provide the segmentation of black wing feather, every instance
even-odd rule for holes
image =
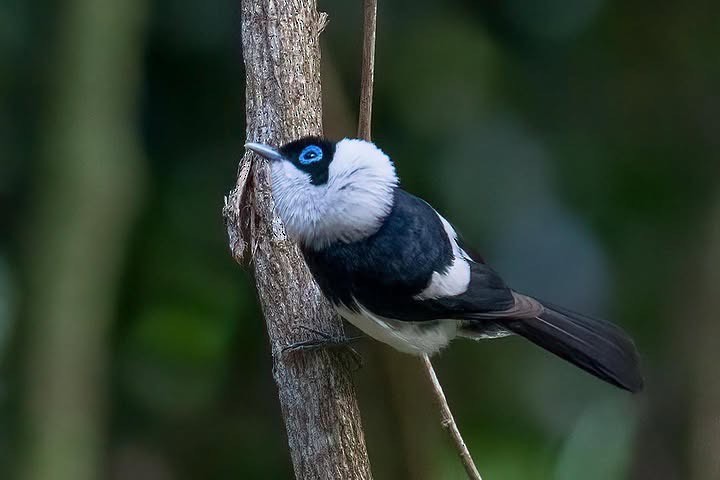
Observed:
[[[643,389],[643,381],[639,366],[639,355],[632,341],[622,329],[611,323],[576,313],[551,304],[544,304],[545,309],[541,315],[527,319],[511,320],[505,323],[506,328],[526,338],[537,345],[607,382],[632,392],[637,392]]]
[[[457,296],[431,300],[418,300],[413,298],[427,287],[434,272],[444,273],[454,260],[452,246],[437,212],[425,202],[397,187],[395,194],[394,207],[378,232],[362,241],[346,244],[336,244],[321,250],[304,249],[303,253],[309,267],[322,290],[331,302],[352,308],[355,299],[375,314],[397,320],[414,322],[463,317],[470,312],[480,313],[508,310],[514,303],[512,292],[492,269],[486,264],[471,262],[471,284],[466,293]]]
[[[632,391],[642,389],[642,378],[639,372],[637,351],[629,338],[622,330],[612,324],[564,310],[512,291],[495,271],[483,262],[479,256],[472,256],[470,285],[465,293],[450,297],[421,300],[414,298],[427,287],[434,272],[445,273],[454,259],[452,244],[436,211],[425,202],[397,187],[394,207],[378,232],[362,241],[346,244],[338,243],[321,250],[303,249],[303,255],[322,291],[334,304],[354,308],[356,301],[376,315],[402,321],[420,322],[442,319],[462,319],[461,334],[476,336],[485,332],[512,331],[596,376],[610,383]]]

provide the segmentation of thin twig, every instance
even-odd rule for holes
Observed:
[[[363,54],[362,58],[361,89],[358,128],[358,137],[370,141],[371,137],[371,126],[374,74],[377,9],[377,0],[364,0]],[[441,411],[442,425],[451,435],[469,479],[474,480],[482,480],[475,464],[455,422],[443,391],[427,354],[422,356],[426,373],[431,383],[436,399]]]
[[[358,137],[369,141],[371,138],[371,125],[373,94],[375,53],[377,8],[377,0],[364,0],[363,48],[362,57],[361,84],[361,89],[358,126]]]
[[[469,451],[460,433],[448,404],[442,388],[437,377],[428,355],[424,354],[422,358],[426,373],[431,384],[439,407],[441,411],[442,425],[450,434],[455,444],[468,477],[473,480],[482,480]]]

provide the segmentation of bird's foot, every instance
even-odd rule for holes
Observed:
[[[297,328],[303,329],[316,335],[319,338],[315,338],[293,343],[285,346],[280,350],[283,354],[288,353],[292,353],[301,351],[316,350],[324,348],[346,348],[352,356],[358,369],[363,366],[363,361],[362,356],[350,345],[354,342],[364,337],[361,336],[349,337],[334,337],[318,330],[300,324]]]

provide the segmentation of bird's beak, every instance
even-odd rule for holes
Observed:
[[[279,161],[283,159],[283,156],[279,153],[277,149],[264,144],[256,143],[245,143],[245,148],[252,151],[265,158],[271,161]]]

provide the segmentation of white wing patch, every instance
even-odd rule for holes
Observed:
[[[457,241],[457,234],[453,228],[445,218],[438,214],[443,226],[452,246],[453,256],[453,260],[450,266],[444,273],[434,272],[428,285],[423,291],[413,297],[418,300],[426,300],[459,295],[467,291],[470,281],[470,259],[466,252],[461,249]]]
[[[457,320],[440,320],[421,322],[408,322],[382,317],[374,314],[356,301],[357,312],[343,305],[335,305],[336,311],[344,318],[368,335],[379,341],[387,344],[399,351],[415,355],[432,354],[437,352],[449,344],[457,335]]]

